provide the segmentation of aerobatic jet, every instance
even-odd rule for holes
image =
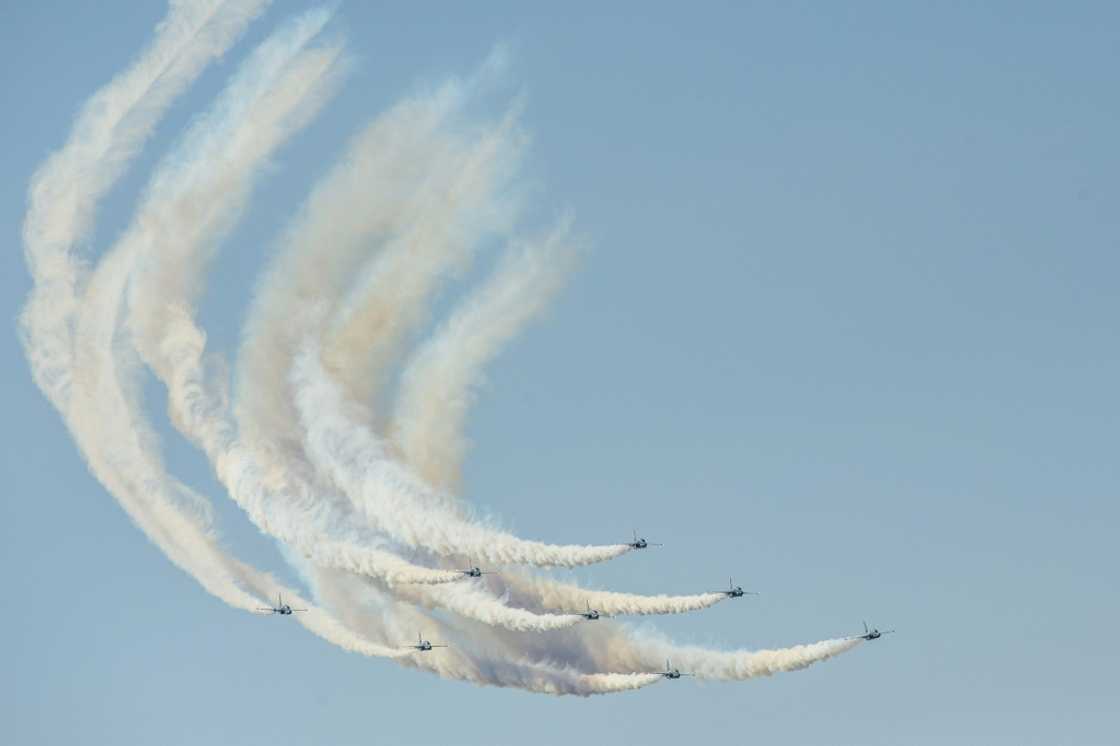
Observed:
[[[586,602],[587,606],[587,612],[576,612],[581,616],[588,620],[595,620],[599,619],[601,615],[599,611],[591,608],[588,601]]]
[[[643,549],[652,546],[663,546],[659,543],[650,543],[644,538],[638,537],[636,529],[633,530],[633,541],[627,544],[631,549]]]
[[[258,607],[256,611],[262,613],[266,613],[284,615],[291,615],[297,612],[306,612],[308,609],[293,609],[290,605],[286,604],[282,601],[282,594],[278,594],[278,604],[274,607]]]
[[[445,648],[449,646],[445,644],[434,644],[422,638],[422,633],[418,633],[418,642],[414,645],[406,645],[401,647],[411,648],[423,652],[430,651],[434,648]]]
[[[760,595],[756,592],[744,591],[741,586],[735,586],[731,577],[729,577],[729,588],[725,590],[717,591],[718,593],[722,593],[731,598],[739,598],[745,595]]]
[[[879,638],[883,635],[895,632],[895,630],[889,630],[881,631],[876,628],[869,628],[865,620],[864,623],[864,634],[850,637],[847,639],[853,639],[874,640]]]
[[[468,577],[477,578],[487,574],[496,574],[490,571],[482,571],[477,565],[473,565],[467,569],[457,571]]]
[[[696,675],[689,673],[683,673],[678,669],[671,667],[670,659],[666,659],[666,669],[662,672],[658,672],[658,674],[667,679],[679,679],[683,677],[690,677]]]

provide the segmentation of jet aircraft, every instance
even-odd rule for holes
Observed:
[[[683,673],[678,669],[671,667],[670,659],[666,659],[666,669],[662,672],[658,672],[658,674],[667,679],[679,679],[683,677],[689,677],[694,676],[694,674],[688,673]]]
[[[741,586],[735,586],[731,577],[729,577],[729,588],[718,592],[724,594],[730,598],[739,598],[745,595],[760,595],[756,592],[744,591]]]
[[[297,612],[306,612],[308,609],[293,609],[290,605],[286,604],[282,601],[282,594],[278,594],[278,603],[276,607],[258,607],[256,612],[285,615],[291,615]]]
[[[650,546],[663,546],[659,543],[650,543],[644,538],[639,538],[634,528],[633,535],[633,541],[627,544],[631,549],[644,549]]]
[[[879,638],[883,635],[895,632],[895,630],[889,630],[881,631],[876,628],[869,628],[865,620],[864,623],[864,634],[853,636],[847,639],[853,639],[874,640]]]
[[[588,600],[587,605],[587,612],[576,612],[581,616],[588,620],[598,620],[601,615],[599,611],[591,608]]]
[[[466,570],[459,570],[459,572],[468,577],[477,578],[487,574],[495,574],[490,571],[482,571],[477,565],[473,565]]]
[[[445,648],[449,646],[445,644],[434,644],[422,638],[422,633],[418,633],[418,642],[414,645],[406,645],[401,647],[411,648],[423,652],[430,651],[434,648]]]

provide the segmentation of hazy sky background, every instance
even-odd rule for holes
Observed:
[[[0,542],[1,740],[13,744],[527,744],[702,742],[800,744],[1115,744],[1118,530],[1118,354],[1120,6],[1113,3],[918,3],[614,4],[609,12],[592,3],[343,3],[332,25],[359,59],[356,72],[321,118],[283,150],[213,272],[202,315],[216,349],[232,354],[251,288],[277,232],[353,131],[419,84],[471,71],[497,41],[514,49],[513,84],[529,94],[525,123],[535,138],[526,173],[540,221],[569,208],[595,246],[555,308],[497,361],[471,420],[466,492],[522,535],[553,542],[625,540],[634,526],[667,546],[578,571],[581,580],[624,591],[684,593],[721,587],[729,575],[763,595],[652,623],[681,640],[736,648],[785,645],[855,632],[863,618],[899,633],[808,670],[745,683],[666,682],[639,692],[582,700],[475,687],[334,649],[287,619],[256,617],[227,608],[166,560],[86,471],[58,416],[32,384],[14,329],[29,286],[19,236],[31,170],[66,138],[78,104],[132,60],[166,10],[162,3],[6,2],[0,26],[1,126],[0,228],[5,239],[0,289],[8,331],[0,336],[3,430]],[[100,212],[98,250],[122,231],[153,164],[257,40],[306,3],[281,1],[182,98]],[[279,554],[222,495],[203,460],[163,423],[163,390],[152,386],[151,409],[161,421],[169,467],[216,499],[226,542],[245,558],[290,576]]]

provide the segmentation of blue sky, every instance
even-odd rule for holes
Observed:
[[[59,418],[33,385],[15,335],[15,318],[30,286],[18,241],[28,179],[36,164],[65,139],[78,104],[131,60],[165,10],[160,3],[36,3],[9,7],[0,26],[4,120],[0,222],[7,243],[0,283],[10,333],[0,336],[4,499],[0,502],[5,738],[13,743],[506,743],[758,741],[794,744],[1105,744],[1115,740],[1112,623],[1120,614],[1116,573],[1119,277],[1117,6],[1104,3],[935,4],[699,4],[686,11],[660,4],[463,5],[342,3],[333,25],[356,55],[356,71],[322,116],[284,149],[214,271],[202,314],[217,350],[232,353],[250,290],[283,223],[355,129],[420,83],[470,71],[500,41],[514,49],[513,77],[526,92],[534,214],[543,219],[567,208],[594,246],[556,307],[496,362],[470,422],[467,492],[521,534],[550,541],[608,542],[627,537],[634,526],[667,547],[578,571],[587,583],[639,592],[687,592],[721,586],[729,573],[764,595],[655,624],[681,641],[733,647],[778,646],[856,631],[864,617],[899,634],[805,671],[737,684],[670,682],[629,694],[583,700],[473,687],[338,651],[282,619],[256,618],[225,608],[161,556],[86,471]],[[305,3],[281,1],[180,100],[99,214],[97,248],[120,233],[155,160],[217,91],[247,49]],[[222,496],[203,460],[162,424],[169,466],[218,501],[223,534],[242,556],[279,571],[283,558]],[[161,390],[152,387],[152,415],[162,420]]]

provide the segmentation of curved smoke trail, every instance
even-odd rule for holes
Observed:
[[[23,232],[26,263],[35,283],[20,319],[22,337],[35,381],[58,409],[66,409],[73,364],[71,325],[87,269],[75,256],[92,228],[96,206],[140,149],[172,102],[194,81],[210,61],[224,54],[269,0],[200,0],[175,4],[157,28],[155,38],[129,68],[96,93],[81,108],[66,144],[46,159],[32,177]]]
[[[542,578],[522,573],[503,575],[502,580],[511,593],[511,601],[530,608],[548,609],[556,612],[569,611],[578,613],[587,604],[607,616],[626,615],[658,615],[686,613],[711,607],[727,599],[727,595],[723,593],[706,593],[686,595],[645,595],[586,589],[574,584],[561,583],[550,578]]]
[[[316,347],[312,345],[298,354],[292,376],[301,423],[306,433],[306,447],[311,460],[328,474],[333,481],[349,495],[368,519],[399,542],[445,556],[470,555],[494,563],[569,567],[606,561],[631,551],[627,544],[595,546],[553,545],[519,539],[511,535],[459,517],[442,507],[443,500],[406,468],[390,458],[383,443],[370,429],[348,417],[343,392],[323,368]]]
[[[77,253],[91,230],[97,205],[132,160],[172,101],[198,76],[209,61],[225,52],[265,3],[257,2],[230,4],[196,2],[180,4],[161,23],[151,44],[126,71],[92,96],[78,114],[67,143],[49,157],[32,178],[24,234],[25,254],[34,285],[20,319],[22,337],[35,381],[65,419],[94,475],[118,500],[134,522],[176,564],[195,577],[206,590],[239,608],[253,608],[260,601],[242,586],[242,568],[231,564],[211,539],[203,499],[179,485],[162,499],[151,488],[161,480],[140,472],[120,468],[111,454],[102,455],[104,440],[96,433],[86,433],[71,406],[75,361],[75,318],[89,275]],[[129,428],[121,428],[119,450],[143,446]]]
[[[483,369],[512,337],[543,311],[562,286],[574,259],[568,221],[564,221],[542,238],[513,247],[490,278],[472,294],[411,357],[403,370],[397,402],[389,425],[395,447],[407,463],[435,487],[448,490],[457,486],[466,443],[462,434],[466,415]]]

